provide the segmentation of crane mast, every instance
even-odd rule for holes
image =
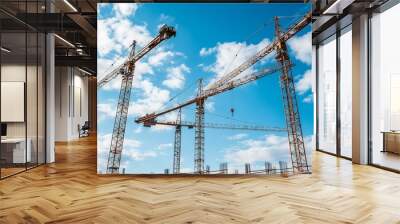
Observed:
[[[109,154],[107,165],[107,173],[111,174],[118,173],[121,158],[121,154],[123,147],[124,138],[127,118],[132,84],[135,65],[132,61],[127,67],[121,68],[120,74],[122,75],[122,79],[120,91],[117,108],[114,124]],[[135,51],[136,42],[134,40],[130,54],[133,55]]]
[[[181,108],[178,112],[177,120],[175,124],[175,130],[174,149],[173,168],[173,173],[176,174],[180,173],[180,166],[181,148],[181,128],[182,130],[181,121]]]
[[[108,74],[98,83],[98,87],[101,87],[114,78],[119,74],[122,76],[121,88],[118,101],[116,113],[113,130],[107,165],[107,174],[114,174],[119,172],[121,157],[123,147],[126,124],[128,113],[131,92],[135,66],[136,61],[142,58],[147,53],[154,48],[164,40],[176,35],[175,28],[164,25],[160,28],[159,34],[137,54],[135,54],[136,41],[134,41],[127,61],[122,65],[117,67],[118,71],[114,70]]]
[[[196,104],[196,112],[195,121],[196,125],[195,130],[195,140],[194,161],[194,172],[200,174],[202,174],[204,170],[204,107],[205,97],[201,97],[203,94],[203,86],[202,79],[200,79],[199,82],[198,86],[198,90]]]
[[[308,162],[307,161],[303,137],[301,125],[299,112],[297,103],[295,87],[293,77],[291,72],[290,67],[291,62],[287,51],[286,40],[281,34],[278,17],[275,17],[276,50],[276,57],[277,61],[281,64],[282,68],[282,72],[280,78],[280,83],[283,100],[285,118],[287,126],[288,134],[289,147],[292,163],[293,169],[299,172],[309,172]]]

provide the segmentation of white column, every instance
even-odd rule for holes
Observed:
[[[55,130],[55,43],[54,34],[50,33],[46,35],[46,97],[46,109],[45,107],[46,113],[46,163],[50,163],[55,162],[55,146],[54,142]],[[47,12],[54,12],[54,5],[50,1],[46,1]]]
[[[55,147],[54,143],[55,125],[55,51],[54,34],[47,34],[46,39],[46,50],[47,48],[46,57],[47,66],[46,69],[46,128],[46,163],[51,163],[55,161]]]
[[[312,45],[312,89],[314,106],[313,109],[314,118],[313,122],[314,126],[313,129],[312,146],[314,151],[317,147],[316,144],[317,138],[316,140],[317,126],[317,119],[316,119],[318,115],[317,114],[317,104],[316,99],[317,101],[316,93],[317,95],[316,90],[316,68],[317,64],[316,63],[316,59],[317,49],[315,45]]]
[[[354,19],[353,18],[352,29],[352,83],[352,93],[353,97],[352,102],[352,162],[359,164],[367,164],[368,160],[368,15],[362,15]]]

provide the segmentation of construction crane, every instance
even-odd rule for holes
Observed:
[[[176,174],[180,173],[181,143],[181,139],[182,127],[186,127],[189,129],[197,128],[198,123],[194,122],[186,121],[181,121],[181,109],[179,109],[176,121],[154,121],[153,125],[157,125],[174,126],[175,128],[174,151],[173,166],[173,173]],[[209,123],[203,123],[203,128],[219,129],[242,130],[256,131],[271,132],[287,132],[287,128],[272,127],[260,126],[256,125],[236,124],[231,124]]]
[[[174,27],[165,25],[164,25],[159,29],[159,34],[144,47],[141,50],[141,51],[133,55],[130,55],[126,61],[120,65],[118,66],[100,80],[99,80],[97,85],[99,89],[100,88],[119,75],[121,70],[122,69],[130,64],[137,62],[139,60],[154,48],[156,47],[163,41],[176,36],[176,32]]]
[[[286,121],[288,132],[289,147],[292,163],[293,168],[301,172],[309,172],[309,168],[307,160],[303,137],[301,125],[299,112],[297,102],[294,82],[293,77],[291,71],[287,66],[291,64],[287,50],[286,41],[285,37],[281,33],[278,17],[275,17],[275,32],[277,45],[276,46],[276,58],[282,67],[282,72],[280,78],[280,82]]]
[[[98,88],[100,88],[119,75],[121,75],[122,79],[120,92],[118,101],[111,142],[107,165],[107,173],[110,174],[118,173],[119,171],[122,149],[123,151],[123,145],[130,98],[135,67],[135,63],[157,46],[163,41],[168,39],[176,35],[176,32],[174,28],[170,26],[165,25],[160,28],[158,35],[136,54],[135,53],[136,42],[134,40],[128,59],[124,63],[118,66],[112,71],[106,75],[98,83]]]
[[[265,47],[232,71],[221,77],[220,79],[209,85],[207,89],[203,90],[201,81],[199,84],[199,90],[196,97],[174,107],[155,113],[145,115],[135,120],[138,123],[143,123],[146,127],[152,124],[157,117],[189,105],[196,103],[196,122],[200,123],[196,127],[195,140],[195,172],[202,173],[204,169],[203,160],[204,162],[204,148],[203,139],[204,127],[201,123],[204,122],[204,102],[206,98],[237,87],[241,85],[239,80],[237,84],[235,81],[242,79],[235,79],[240,74],[252,66],[266,56],[274,51],[277,51],[277,60],[282,65],[281,84],[284,101],[285,117],[288,129],[288,134],[290,145],[290,152],[293,166],[296,172],[309,172],[306,156],[304,150],[304,145],[297,105],[296,95],[293,83],[293,79],[290,73],[291,65],[287,52],[283,50],[283,46],[286,48],[285,42],[287,41],[308,25],[312,20],[311,11],[293,25],[288,28],[286,32],[276,32],[277,36],[273,42]],[[280,59],[282,55],[282,50],[286,54],[284,62]],[[258,78],[244,82],[246,83],[256,80]],[[283,83],[282,80],[287,80]]]
[[[204,169],[204,108],[205,100],[209,97],[228,91],[243,85],[279,71],[282,69],[280,66],[274,66],[276,67],[262,69],[259,71],[234,80],[228,82],[214,89],[202,90],[202,82],[200,78],[198,92],[196,98],[192,99],[168,109],[165,110],[158,113],[148,114],[146,116],[136,119],[135,122],[139,123],[143,123],[144,127],[149,127],[157,123],[156,118],[160,116],[179,109],[194,103],[196,104],[195,129],[195,138],[194,169],[196,173],[203,173]],[[290,67],[293,65],[285,65]]]

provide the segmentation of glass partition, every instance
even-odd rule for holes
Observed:
[[[340,42],[340,82],[340,154],[345,157],[352,158],[352,34],[351,25],[341,31]]]
[[[26,118],[26,91],[27,87],[26,83],[27,73],[26,58],[27,60],[26,36],[26,32],[3,33],[1,35],[2,56],[1,61],[1,104],[0,108],[1,112],[1,120],[2,132],[1,143],[2,177],[8,176],[22,171],[26,169],[26,162],[31,162],[31,151],[27,149],[26,133],[27,133]]]
[[[372,150],[371,159],[373,164],[396,170],[400,170],[400,92],[400,65],[398,57],[400,50],[400,45],[397,43],[400,38],[400,34],[397,29],[393,29],[393,27],[398,27],[398,21],[400,21],[400,3],[384,12],[374,15],[371,19],[371,32],[372,36],[371,51],[372,68],[371,77],[371,109],[370,113],[371,119],[371,130]]]
[[[336,83],[336,36],[334,35],[319,45],[318,50],[318,120],[318,145],[320,150],[332,153],[336,153]]]
[[[16,17],[24,16],[26,12],[31,13],[39,13],[43,11],[44,1],[0,1],[0,7],[5,8],[15,14],[0,12],[0,45],[1,49],[0,66],[0,87],[1,91],[0,104],[1,135],[0,154],[0,178],[4,178],[36,166],[45,162],[45,60],[46,56],[45,49],[46,42],[45,35],[34,28],[20,21]]]

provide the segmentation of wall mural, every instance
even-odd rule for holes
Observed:
[[[98,174],[203,174],[230,174],[289,175],[311,172],[311,155],[313,127],[313,76],[311,70],[311,18],[309,4],[157,4],[103,3],[98,6]]]

